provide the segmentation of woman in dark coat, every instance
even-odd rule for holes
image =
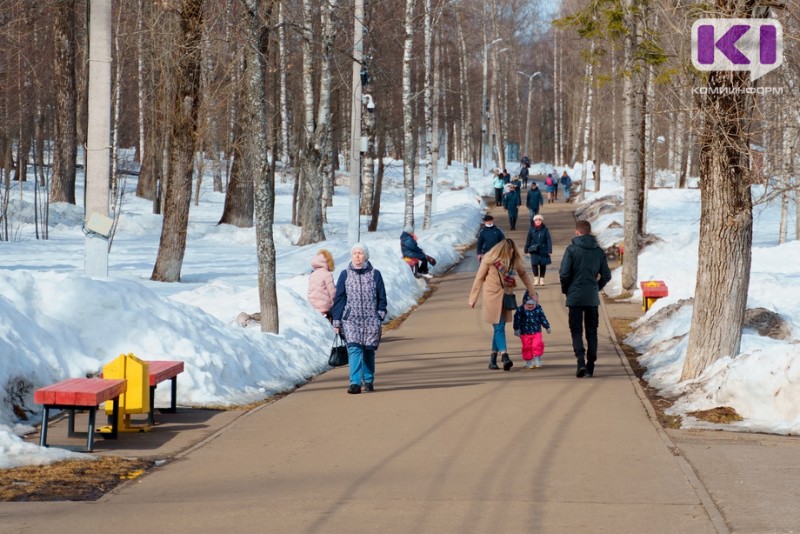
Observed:
[[[533,226],[529,229],[525,245],[525,253],[530,255],[532,269],[534,277],[534,285],[545,286],[544,281],[546,266],[552,263],[551,255],[552,253],[552,240],[548,229],[544,224],[542,214],[536,214],[533,220]]]

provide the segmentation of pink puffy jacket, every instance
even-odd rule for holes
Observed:
[[[311,265],[314,270],[310,276],[308,286],[308,301],[316,310],[323,314],[327,313],[332,309],[336,288],[334,281],[332,272],[328,270],[328,264],[326,259],[322,254],[318,254],[311,260]]]

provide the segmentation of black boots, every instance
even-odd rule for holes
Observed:
[[[488,368],[491,370],[498,370],[499,368],[497,365],[497,352],[492,352],[490,356],[490,362]]]
[[[510,359],[507,353],[502,353],[503,370],[508,372],[513,365],[513,363]]]

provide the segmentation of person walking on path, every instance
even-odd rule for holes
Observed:
[[[502,205],[503,192],[505,183],[496,168],[494,172],[493,184],[495,195],[495,206],[498,207]]]
[[[542,336],[542,329],[546,330],[549,335],[551,331],[550,325],[542,308],[538,301],[538,296],[535,292],[531,294],[526,293],[523,304],[516,309],[513,320],[514,335],[520,337],[522,346],[521,355],[526,369],[541,368],[541,357],[544,352],[544,344]]]
[[[433,277],[429,274],[428,264],[431,259],[419,246],[412,226],[407,225],[404,229],[400,236],[401,248],[401,253],[404,258],[418,259],[417,273],[424,278],[429,279]],[[436,262],[431,262],[432,265]]]
[[[477,253],[478,261],[481,261],[482,257],[498,243],[505,239],[505,237],[502,231],[494,225],[494,217],[488,214],[483,217],[484,226],[479,233],[477,241]]]
[[[591,224],[587,221],[581,220],[576,223],[575,236],[567,247],[563,256],[559,272],[562,293],[566,295],[566,305],[569,309],[568,320],[574,353],[577,361],[576,377],[593,376],[597,354],[597,333],[599,322],[598,308],[600,304],[598,292],[610,281],[611,275],[605,253],[591,233]],[[586,348],[583,342],[584,328],[586,339]]]
[[[516,224],[518,217],[518,212],[521,201],[520,195],[517,189],[518,181],[512,181],[509,185],[510,187],[509,192],[505,195],[503,203],[505,208],[507,211],[509,219],[509,226],[511,231],[515,231]]]
[[[530,255],[530,259],[535,285],[544,286],[544,282],[546,266],[552,263],[551,255],[552,253],[552,241],[550,233],[543,221],[543,217],[540,213],[534,216],[533,225],[529,228],[525,244],[525,253]]]
[[[504,309],[504,295],[512,293],[518,276],[530,294],[534,293],[534,287],[531,279],[527,273],[520,251],[512,239],[507,238],[490,250],[482,259],[471,289],[468,301],[469,307],[474,308],[482,289],[482,313],[484,321],[493,324],[489,369],[497,370],[497,356],[501,355],[504,371],[509,371],[514,364],[508,356],[505,329],[505,324],[513,319],[513,309]]]
[[[322,249],[311,259],[311,265],[313,270],[309,278],[307,293],[307,298],[312,307],[324,316],[330,321],[332,317],[331,311],[333,304],[336,291],[336,286],[333,279],[334,261],[330,252],[326,249]]]
[[[570,197],[570,189],[572,184],[572,180],[565,170],[564,170],[560,179],[560,183],[564,191],[565,202],[569,203]]]
[[[384,283],[380,272],[371,265],[367,246],[359,242],[351,248],[351,261],[347,268],[339,275],[333,309],[333,324],[336,334],[342,330],[348,347],[350,384],[347,390],[348,394],[360,394],[363,382],[365,391],[374,391],[375,353],[381,340],[381,324],[387,314],[387,301]]]
[[[526,197],[526,206],[529,211],[529,226],[532,226],[534,222],[534,216],[539,213],[539,211],[544,202],[544,199],[541,191],[538,187],[537,181],[533,181],[530,186],[530,188],[527,192]]]
[[[529,175],[529,170],[527,166],[523,165],[522,166],[519,172],[519,176],[522,183],[522,188],[526,188],[528,187]]]
[[[548,175],[545,181],[547,200],[548,203],[553,203],[555,198],[555,194],[557,191],[557,187],[556,182],[552,174],[548,174]]]

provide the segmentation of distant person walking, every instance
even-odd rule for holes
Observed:
[[[514,364],[508,356],[505,329],[506,323],[513,320],[514,309],[505,309],[503,305],[504,295],[513,293],[517,278],[521,279],[529,293],[534,293],[534,287],[523,262],[522,255],[512,239],[505,239],[494,247],[483,257],[470,292],[468,303],[471,308],[475,307],[478,297],[482,289],[482,313],[484,321],[493,324],[489,369],[498,370],[497,359],[499,353],[505,371],[509,371]]]
[[[548,174],[547,179],[546,177],[545,183],[547,198],[547,203],[553,203],[555,199],[555,195],[557,191],[557,185],[555,180],[552,174]]]
[[[342,330],[347,344],[349,359],[350,383],[346,393],[353,394],[361,394],[362,382],[366,391],[370,392],[374,390],[375,354],[381,339],[381,324],[387,314],[387,302],[385,288],[381,273],[370,264],[368,247],[360,242],[351,248],[351,261],[347,268],[339,275],[333,309],[333,324],[336,334]]]
[[[564,191],[565,202],[569,203],[570,197],[570,190],[572,183],[571,177],[567,174],[564,170],[560,179],[560,183]]]
[[[477,256],[479,261],[481,261],[482,257],[498,243],[505,239],[504,233],[494,225],[494,217],[488,214],[483,217],[484,226],[478,234],[477,245]]]
[[[559,272],[562,293],[566,295],[566,305],[569,309],[568,320],[577,367],[576,377],[592,377],[597,359],[597,333],[599,321],[598,309],[600,302],[598,293],[612,278],[605,253],[591,233],[591,224],[587,221],[577,221],[575,235],[563,256]],[[586,348],[583,341],[584,328],[586,339]]]
[[[310,304],[320,313],[330,321],[332,320],[332,310],[336,289],[333,277],[334,263],[333,257],[329,251],[325,249],[321,249],[311,260],[311,265],[313,270],[309,278],[307,293],[307,297]]]
[[[505,195],[503,203],[505,208],[507,211],[509,219],[509,226],[511,231],[515,230],[518,217],[518,212],[521,201],[520,195],[517,189],[518,180],[517,182],[516,180],[509,183],[509,192]]]
[[[540,286],[545,286],[544,282],[546,266],[552,263],[551,255],[552,253],[552,240],[548,228],[544,225],[542,214],[537,214],[534,218],[534,224],[529,228],[525,244],[525,253],[530,255],[531,266],[534,277],[534,284]]]
[[[501,206],[502,202],[503,192],[505,183],[496,168],[494,172],[493,184],[495,195],[495,203],[496,207]]]
[[[526,198],[526,206],[529,211],[529,226],[532,226],[534,217],[539,211],[544,202],[544,199],[541,191],[538,187],[537,181],[532,181],[530,187],[531,188],[527,191]]]
[[[522,184],[523,189],[528,187],[529,175],[529,168],[524,165],[520,168],[519,175]]]
[[[522,346],[521,355],[527,369],[541,367],[541,357],[544,353],[544,345],[542,334],[543,328],[549,335],[551,331],[550,325],[542,308],[538,301],[538,294],[534,293],[525,295],[523,304],[516,309],[513,320],[514,335],[520,337]]]

